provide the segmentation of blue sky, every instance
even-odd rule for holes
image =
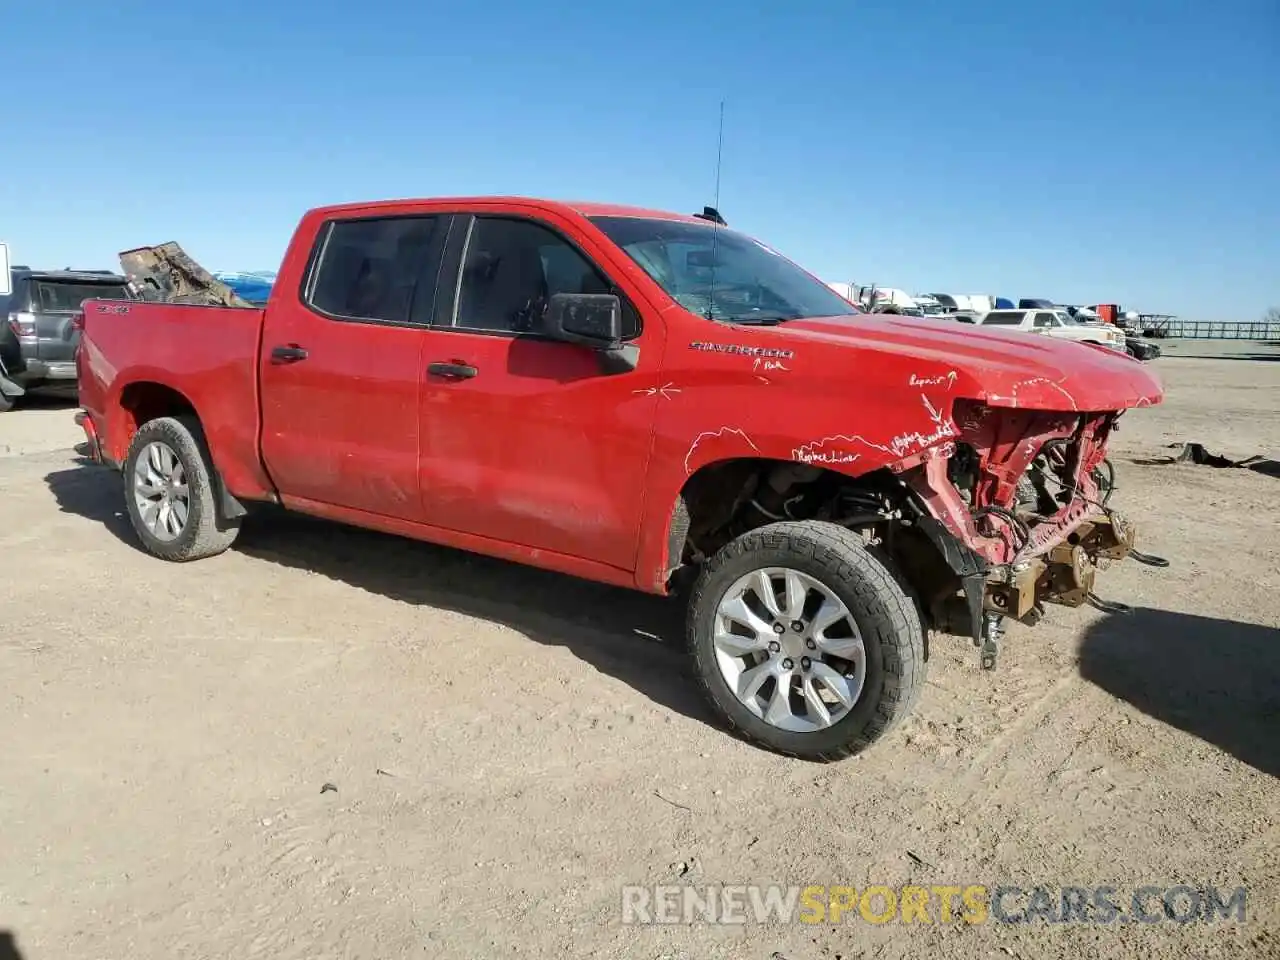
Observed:
[[[614,201],[693,211],[713,199],[718,103],[727,101],[720,207],[731,224],[763,239],[823,277],[931,291],[1053,297],[1064,302],[1120,302],[1124,307],[1205,319],[1254,319],[1280,300],[1280,6],[1273,0],[1077,0],[1039,5],[1006,0],[745,4],[660,0],[631,4],[390,2],[222,2],[207,16],[175,3],[63,1],[0,7],[4,75],[12,101],[0,145],[0,232],[17,263],[112,268],[118,249],[176,239],[210,269],[274,269],[303,209],[348,200],[493,192]]]

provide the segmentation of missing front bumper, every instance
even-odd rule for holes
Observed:
[[[991,572],[986,579],[982,610],[1022,621],[1037,622],[1046,602],[1074,608],[1083,605],[1091,596],[1100,562],[1122,560],[1133,552],[1136,535],[1135,525],[1114,514],[1084,521],[1062,542],[1039,557]]]
[[[979,572],[971,570],[961,578],[965,596],[949,596],[935,611],[935,623],[942,632],[973,638],[975,644],[983,643],[990,624],[1007,618],[1031,625],[1039,623],[1047,603],[1075,607],[1088,602],[1093,593],[1096,575],[1102,564],[1125,559],[1135,552],[1136,527],[1114,512],[1105,516],[1089,518],[1078,524],[1063,541],[1039,556],[1007,565],[991,567]]]

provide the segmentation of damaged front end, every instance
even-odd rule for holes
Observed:
[[[923,597],[936,630],[972,637],[982,649],[983,667],[994,668],[1005,617],[1030,625],[1040,621],[1047,603],[1076,606],[1092,600],[1096,571],[1101,564],[1133,554],[1135,529],[1108,506],[1115,478],[1105,454],[1107,442],[1122,411],[1083,413],[995,407],[974,401],[957,401],[954,412],[956,437],[921,461],[900,469],[899,476],[918,501],[914,524],[939,550],[952,575],[940,578],[931,596]]]

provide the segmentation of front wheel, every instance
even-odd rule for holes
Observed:
[[[924,636],[917,608],[893,574],[867,550],[859,535],[832,524],[807,521],[775,523],[746,533],[722,548],[701,571],[689,607],[687,638],[697,677],[714,709],[733,727],[755,742],[777,752],[808,760],[833,761],[857,754],[884,735],[913,708],[925,679]]]
[[[210,557],[228,549],[238,534],[239,520],[228,520],[219,515],[212,462],[199,422],[191,417],[164,417],[145,422],[131,440],[122,471],[127,509],[133,526],[145,550],[160,558],[180,562]]]

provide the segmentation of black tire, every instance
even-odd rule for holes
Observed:
[[[925,640],[917,605],[888,568],[868,551],[859,535],[832,523],[806,521],[774,523],[745,533],[725,546],[705,565],[692,592],[686,626],[687,642],[696,677],[713,708],[729,727],[751,741],[779,753],[801,759],[830,763],[857,754],[885,735],[914,708],[926,679]],[[809,732],[788,732],[768,723],[748,709],[730,688],[717,664],[713,639],[717,609],[723,595],[739,579],[755,569],[787,566],[819,581],[845,604],[863,640],[866,658],[866,672],[862,692],[847,714],[827,728]]]
[[[218,509],[218,498],[213,479],[212,460],[199,422],[192,416],[156,418],[142,425],[131,440],[122,469],[123,487],[128,513],[134,529],[145,550],[159,558],[175,562],[183,562],[206,558],[222,553],[231,546],[239,532],[240,520],[222,517]],[[183,468],[189,492],[187,522],[175,539],[163,540],[151,532],[141,518],[133,493],[134,471],[140,453],[153,441],[163,442],[175,453]]]
[[[0,393],[0,413],[10,412],[16,407],[16,399]]]

